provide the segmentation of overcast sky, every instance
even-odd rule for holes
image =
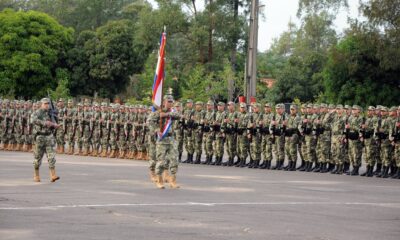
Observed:
[[[287,30],[288,23],[290,19],[299,26],[299,21],[296,16],[298,5],[298,0],[260,0],[260,6],[263,5],[265,6],[259,10],[263,11],[264,17],[260,16],[259,23],[258,51],[264,51],[268,49],[272,43],[274,38],[278,38],[280,34]],[[359,0],[348,0],[349,6],[349,10],[347,11],[343,10],[337,17],[335,24],[336,29],[339,34],[344,29],[348,27],[347,21],[347,17],[356,18],[358,17],[358,12]],[[203,0],[197,1],[199,6],[203,4]],[[154,4],[154,0],[147,0],[153,4]]]

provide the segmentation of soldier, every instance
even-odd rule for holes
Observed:
[[[20,151],[22,150],[23,142],[23,107],[23,103],[22,99],[21,101],[16,100],[15,103],[15,116],[14,129],[14,133],[15,145],[13,150],[16,151]]]
[[[397,168],[395,158],[395,139],[397,134],[396,133],[396,125],[398,121],[397,116],[397,107],[392,106],[389,110],[390,124],[389,135],[388,137],[390,141],[391,145],[391,151],[390,168],[390,172],[389,176],[392,177],[397,173]]]
[[[238,114],[236,111],[234,102],[230,101],[229,103],[228,101],[228,111],[224,120],[223,127],[223,131],[225,136],[227,152],[228,154],[228,162],[227,162],[222,165],[227,166],[232,166],[236,163],[234,163],[234,159],[237,154],[237,131],[236,133],[238,122]]]
[[[383,168],[380,174],[376,176],[379,177],[385,178],[389,177],[389,171],[392,161],[391,163],[392,153],[392,145],[389,136],[392,126],[393,123],[391,117],[388,116],[388,108],[383,106],[381,107],[382,121],[377,133],[379,137],[381,144],[381,153],[380,151],[382,162]],[[393,114],[393,111],[391,111],[391,114]]]
[[[273,134],[269,131],[269,127],[274,118],[274,113],[272,112],[272,108],[270,104],[266,103],[264,106],[264,113],[262,116],[260,127],[261,127],[262,131],[261,130],[262,136],[262,153],[264,161],[262,165],[261,163],[260,169],[270,169],[271,167],[271,163],[273,158],[272,151],[273,145],[275,140]]]
[[[138,107],[138,113],[135,124],[134,123],[135,128],[136,140],[136,147],[138,152],[137,157],[137,159],[142,160],[144,160],[146,155],[145,150],[146,150],[144,145],[145,139],[146,126],[145,125],[146,121],[146,117],[145,113],[144,106],[140,105]]]
[[[344,156],[343,172],[347,174],[348,173],[349,173],[350,162],[349,145],[349,141],[345,141]],[[347,125],[350,119],[352,111],[352,108],[348,105],[346,105],[343,107],[345,115],[345,119],[346,125]],[[348,138],[345,139],[348,140]]]
[[[249,145],[250,149],[250,153],[251,159],[248,167],[251,168],[259,168],[261,159],[261,151],[262,137],[261,132],[262,120],[263,116],[260,111],[261,104],[259,103],[254,103],[252,104],[253,112],[248,114],[250,117],[247,128],[248,130],[248,138],[250,143]]]
[[[275,144],[273,150],[275,153],[276,159],[276,165],[271,169],[276,170],[282,170],[285,157],[285,138],[284,134],[287,122],[287,118],[288,118],[285,112],[285,108],[284,104],[281,103],[276,105],[276,113],[275,118],[271,123],[270,127],[270,131],[273,132],[275,139]]]
[[[83,140],[83,124],[82,122],[84,117],[83,104],[78,102],[77,107],[74,117],[74,139],[78,148],[76,153],[73,155],[80,155],[84,152],[82,152]]]
[[[336,112],[335,105],[331,104],[328,107],[329,114],[329,118],[328,119],[324,119],[325,122],[329,120],[330,118],[330,125],[328,126],[330,130],[330,139],[329,154],[328,167],[326,171],[326,172],[330,172],[334,170],[335,166],[335,163],[333,159],[332,158],[332,148],[331,150],[332,142],[332,125],[335,118]]]
[[[93,123],[92,112],[90,106],[90,102],[86,101],[85,100],[84,107],[81,117],[80,115],[81,122],[80,129],[81,138],[83,139],[82,144],[83,148],[83,152],[82,155],[84,156],[88,156],[90,150],[91,142],[91,136],[93,127]]]
[[[129,131],[127,121],[126,106],[121,106],[121,109],[118,121],[116,124],[117,124],[119,136],[118,137],[118,142],[119,156],[117,157],[121,158],[125,158],[126,150],[127,143],[129,139]],[[143,144],[144,146],[144,141]]]
[[[395,163],[397,168],[397,172],[391,178],[400,179],[400,105],[397,109],[397,116],[394,129],[393,128],[394,132],[391,134],[393,139],[392,142],[393,146],[394,144],[394,155],[393,153]]]
[[[196,164],[200,164],[201,162],[202,148],[203,139],[203,135],[204,123],[205,113],[202,108],[203,108],[203,102],[197,100],[195,108],[195,111],[193,115],[194,125],[194,133],[193,131],[194,137],[194,152],[196,153],[196,157],[194,162],[192,163]]]
[[[41,105],[40,109],[34,112],[32,116],[32,122],[35,129],[35,139],[34,162],[33,161],[34,169],[34,182],[40,182],[39,170],[42,160],[44,153],[46,153],[48,159],[50,172],[50,176],[51,182],[55,182],[56,180],[61,179],[56,175],[55,168],[55,151],[54,153],[55,139],[53,134],[53,130],[59,127],[57,123],[53,123],[49,115],[49,109],[50,99],[44,97],[41,101]]]
[[[173,133],[167,130],[172,128],[168,127],[168,126],[173,124],[173,121],[177,120],[181,117],[179,113],[175,111],[172,111],[173,97],[169,95],[164,96],[163,108],[161,111],[157,111],[152,117],[153,119],[150,121],[156,121],[161,118],[163,132],[158,132],[159,138],[156,144],[156,154],[158,160],[156,164],[156,171],[157,179],[156,184],[157,188],[164,189],[162,173],[166,170],[170,170],[170,177],[168,180],[171,188],[179,188],[176,182],[176,176],[178,168],[177,154],[177,150],[175,147],[176,142],[173,137]],[[169,161],[169,169],[167,169],[166,165]]]
[[[363,119],[363,123],[360,130],[360,141],[364,144],[365,148],[365,153],[366,171],[362,174],[359,176],[363,176],[372,177],[373,175],[373,169],[375,165],[377,150],[377,143],[373,137],[374,133],[374,129],[375,129],[377,125],[378,119],[377,117],[374,117],[375,107],[371,106],[369,106],[367,112],[367,116]]]
[[[330,172],[333,174],[342,174],[344,169],[344,159],[346,143],[347,139],[345,137],[344,132],[345,134],[346,117],[344,113],[343,106],[341,105],[337,105],[336,110],[336,114],[332,122],[332,139],[331,144],[332,154],[332,158],[335,163],[335,169]]]
[[[382,165],[381,157],[380,156],[381,142],[379,138],[378,130],[380,127],[382,122],[382,118],[381,111],[382,106],[378,105],[375,109],[374,116],[375,117],[377,118],[377,122],[375,127],[374,128],[374,133],[373,138],[377,145],[376,152],[376,157],[375,155],[376,163],[376,168],[374,172],[372,173],[375,175],[377,175],[381,173]]]
[[[91,138],[92,147],[92,151],[91,156],[95,157],[100,156],[101,152],[100,150],[101,144],[101,128],[100,124],[101,116],[101,110],[98,102],[94,102],[93,105],[93,111],[90,122],[89,126],[90,126],[91,133],[90,140]]]
[[[135,106],[133,105],[131,105],[129,109],[129,111],[127,123],[129,136],[128,141],[128,148],[129,152],[128,157],[130,159],[136,159],[137,152],[136,145],[136,136],[134,127],[136,127],[134,125],[136,121],[137,114],[137,110]],[[150,149],[149,150],[149,155],[151,159],[151,156]],[[150,147],[150,143],[149,146]]]
[[[211,99],[207,103],[206,110],[204,118],[203,137],[204,141],[204,150],[206,154],[206,161],[202,163],[205,164],[210,164],[212,163],[213,153],[213,145],[215,136],[215,132],[211,129],[214,122],[215,122],[215,118],[214,103]]]
[[[110,115],[108,125],[109,125],[108,128],[110,132],[109,135],[109,142],[111,150],[111,151],[108,157],[113,158],[115,158],[117,153],[117,145],[119,133],[118,132],[118,127],[117,123],[119,118],[119,109],[120,105],[121,104],[117,103],[112,106],[112,111]]]
[[[56,152],[60,154],[63,154],[65,149],[64,148],[65,144],[66,126],[65,120],[66,110],[64,103],[64,99],[60,98],[57,103],[57,104],[59,127],[56,132],[56,136],[57,148]]]
[[[218,104],[217,111],[215,116],[215,120],[212,126],[212,131],[214,132],[215,136],[215,144],[214,155],[216,156],[216,160],[215,163],[211,163],[211,165],[215,165],[220,166],[222,163],[224,153],[225,133],[225,129],[226,129],[224,121],[225,120],[227,115],[225,111],[225,103],[223,102],[219,102]]]
[[[325,173],[333,169],[330,165],[328,170],[327,165],[330,161],[331,155],[330,157],[331,149],[331,127],[334,116],[334,113],[328,112],[327,104],[321,104],[321,117],[316,120],[317,129],[316,129],[318,137],[317,152],[319,164],[319,168],[315,169],[314,172],[318,172]]]
[[[101,157],[106,157],[108,153],[109,142],[111,126],[110,119],[110,113],[108,107],[108,103],[106,102],[102,102],[101,105],[101,110],[100,114],[99,125],[101,148]]]
[[[175,139],[177,143],[178,157],[178,161],[181,162],[183,150],[184,136],[184,129],[185,129],[183,112],[181,103],[177,102],[175,102],[174,107],[176,111],[180,114],[181,114],[181,117],[178,121],[174,121],[174,131]]]
[[[240,107],[238,117],[237,138],[238,151],[239,163],[235,166],[238,167],[245,167],[246,165],[247,156],[249,151],[249,141],[247,133],[247,129],[250,121],[250,116],[247,112],[247,108],[246,103],[240,103]]]
[[[285,129],[284,133],[285,139],[285,146],[286,154],[288,158],[288,164],[284,169],[284,170],[289,171],[296,171],[298,143],[299,143],[299,130],[301,126],[301,118],[297,113],[297,105],[293,104],[290,107],[290,114],[287,119],[285,125]]]
[[[156,143],[158,137],[158,133],[160,130],[160,119],[157,113],[157,111],[152,111],[148,116],[146,124],[148,125],[149,131],[148,142],[149,164],[149,172],[150,178],[152,182],[156,183],[157,179],[157,176],[155,172],[157,162]]]
[[[363,123],[363,119],[360,115],[361,107],[357,105],[353,106],[352,114],[348,121],[346,125],[346,131],[348,131],[349,145],[349,152],[350,162],[354,170],[347,175],[359,175],[359,167],[361,166],[362,148],[363,148],[362,143],[360,140],[360,133],[361,127]]]
[[[33,101],[29,100],[25,102],[24,107],[23,124],[24,144],[23,151],[29,152],[27,151],[32,151],[32,141],[33,143],[32,134],[32,124],[31,120],[32,108],[32,102]]]
[[[185,149],[187,153],[187,159],[182,163],[192,163],[193,161],[194,147],[194,133],[193,135],[194,129],[194,119],[193,121],[194,116],[193,101],[189,98],[186,102],[186,107],[183,111],[183,124],[185,129],[184,130],[184,139]]]
[[[66,113],[64,117],[66,132],[66,138],[68,145],[67,155],[68,153],[69,155],[73,154],[74,150],[75,143],[74,142],[76,128],[74,127],[76,126],[75,121],[75,113],[74,104],[72,99],[69,99],[67,105]]]

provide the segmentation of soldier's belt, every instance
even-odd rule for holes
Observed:
[[[51,133],[36,133],[37,136],[47,136],[51,135]]]
[[[359,133],[357,132],[349,132],[348,134],[348,138],[351,140],[358,140],[359,138]]]

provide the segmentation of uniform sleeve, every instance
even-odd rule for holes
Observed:
[[[45,126],[46,122],[47,121],[43,121],[41,118],[40,120],[39,111],[35,111],[31,116],[31,120],[32,124],[37,125],[42,127]]]

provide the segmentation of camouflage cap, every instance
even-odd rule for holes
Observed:
[[[322,108],[327,108],[328,107],[327,104],[323,103],[321,103],[320,106]]]
[[[48,98],[42,98],[40,102],[43,103],[50,103],[50,99]]]
[[[301,108],[307,108],[307,104],[303,104],[305,103],[301,104]]]
[[[320,105],[318,104],[314,104],[313,107],[315,109],[319,109],[320,107]]]
[[[374,106],[369,106],[368,109],[369,111],[373,110],[372,111],[376,109]]]
[[[193,100],[192,99],[188,99],[187,98],[186,103],[193,103]]]
[[[64,99],[63,98],[59,98],[58,101],[59,102],[64,102]]]
[[[9,103],[11,101],[8,99],[4,99],[3,103],[4,102],[5,103]]]
[[[173,96],[168,94],[166,94],[165,96],[164,94],[163,100],[165,100],[169,102],[173,102],[174,100]]]
[[[73,103],[73,99],[70,99],[69,98],[68,103]]]
[[[174,105],[176,107],[181,107],[181,103],[179,102],[175,102]]]
[[[32,103],[32,100],[27,100],[26,103]]]
[[[107,107],[108,106],[107,102],[102,102],[101,105],[103,107]]]
[[[226,104],[230,105],[234,105],[236,104],[232,101],[230,101]]]
[[[261,104],[256,102],[252,103],[252,106],[258,108],[262,107],[261,106]]]
[[[271,104],[270,103],[266,103],[265,102],[264,107],[270,107],[271,109]]]
[[[285,108],[284,104],[282,103],[278,103],[280,104],[277,104],[275,108],[277,109],[284,108]]]
[[[344,107],[342,108],[347,109],[351,109],[350,105],[346,105],[348,104],[344,105]]]
[[[397,107],[395,106],[394,106],[390,108],[389,111],[397,111]]]
[[[353,105],[352,108],[354,110],[362,110],[362,108],[358,105]]]
[[[201,101],[196,101],[196,103],[194,104],[199,105],[203,105],[203,102]]]
[[[223,102],[218,102],[218,106],[225,106],[225,103]]]
[[[328,107],[330,109],[334,109],[335,107],[335,105],[333,104],[329,104]]]
[[[241,104],[240,102],[240,108],[246,108],[247,106],[247,104],[242,102]]]
[[[307,108],[313,108],[313,104],[309,103],[308,105],[307,103]]]
[[[296,104],[292,104],[290,107],[290,109],[296,109],[297,111],[298,108]]]
[[[79,106],[80,106],[80,107],[84,105],[80,102],[76,105]]]
[[[342,104],[338,104],[337,106],[336,104],[336,109],[343,109],[343,105]]]
[[[207,103],[207,105],[214,105],[214,102],[212,100],[208,100]]]
[[[380,106],[382,107],[380,108],[382,112],[383,111],[387,112],[388,110],[388,108],[384,106]]]
[[[99,107],[99,104],[96,102],[94,102],[93,105],[95,107]]]

